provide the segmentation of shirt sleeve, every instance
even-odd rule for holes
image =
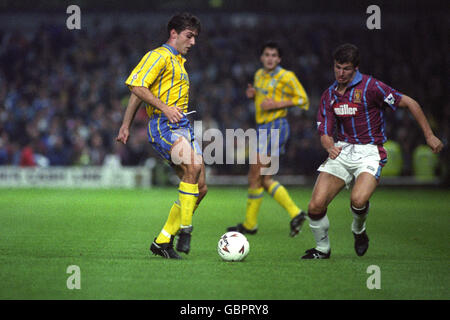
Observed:
[[[150,51],[145,55],[131,73],[125,82],[129,86],[141,86],[149,88],[160,74],[163,69],[165,69],[165,58],[159,53],[154,51]]]
[[[334,114],[332,109],[332,105],[330,105],[330,100],[327,93],[328,92],[324,92],[321,98],[320,105],[318,109],[317,118],[317,129],[320,136],[324,135],[333,136],[334,132],[335,119]]]
[[[374,93],[374,98],[376,105],[382,106],[384,104],[389,106],[392,110],[396,110],[403,94],[401,93],[382,82],[375,79],[375,85],[373,89]]]
[[[305,110],[309,110],[309,101],[308,97],[304,88],[297,78],[295,74],[292,72],[290,78],[288,82],[289,86],[287,86],[288,90],[292,92],[288,93],[292,96],[291,100],[296,106]]]

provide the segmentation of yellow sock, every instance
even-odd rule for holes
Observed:
[[[180,182],[179,189],[179,198],[181,209],[181,226],[188,226],[192,225],[192,218],[193,214],[196,204],[199,193],[198,184],[192,184],[184,182]]]
[[[263,193],[264,189],[262,186],[261,188],[253,189],[248,188],[248,197],[247,202],[246,215],[245,220],[243,224],[244,227],[251,230],[255,228],[257,225],[257,218],[259,211],[260,206],[263,199]]]
[[[171,238],[171,236],[173,236],[178,232],[181,221],[181,209],[179,204],[177,200],[173,205],[171,209],[167,220],[163,228],[158,236],[156,240],[157,243],[169,243]]]
[[[299,214],[300,210],[300,209],[293,201],[289,195],[285,187],[275,180],[270,186],[268,190],[269,194],[288,212],[291,218],[292,218]]]

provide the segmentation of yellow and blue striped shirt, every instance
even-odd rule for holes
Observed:
[[[288,100],[293,102],[296,106],[306,110],[309,110],[309,99],[302,85],[294,73],[279,66],[272,72],[268,73],[262,68],[255,73],[254,80],[254,87],[256,90],[256,94],[254,98],[255,108],[256,124],[262,124],[267,123],[279,118],[287,116],[288,108],[264,111],[261,107],[263,100],[267,98],[272,99],[275,101],[284,101]]]
[[[170,107],[180,107],[185,113],[188,109],[189,91],[189,78],[184,66],[186,60],[175,48],[165,43],[164,45],[146,53],[137,66],[133,70],[125,82],[129,86],[141,86],[149,88],[152,94]],[[146,104],[146,112],[150,116],[161,113],[161,111],[153,106]]]

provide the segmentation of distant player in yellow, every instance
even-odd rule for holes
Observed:
[[[131,93],[129,101],[119,133],[116,139],[125,144],[129,136],[129,129],[140,104],[144,102],[149,119],[148,130],[149,141],[153,147],[175,170],[181,181],[179,185],[179,198],[172,206],[166,223],[158,236],[150,246],[150,251],[165,258],[174,259],[181,259],[173,247],[174,235],[179,234],[176,250],[187,254],[190,250],[193,212],[207,192],[205,181],[205,173],[202,153],[194,137],[194,133],[186,114],[188,110],[189,92],[189,78],[184,66],[186,60],[184,56],[194,46],[201,27],[199,19],[191,14],[183,13],[172,17],[167,26],[169,38],[165,44],[145,54],[126,81]]]
[[[289,137],[289,125],[286,118],[289,107],[296,106],[306,110],[309,108],[309,101],[306,92],[294,73],[280,66],[282,51],[276,42],[268,42],[262,46],[260,59],[263,66],[255,73],[253,85],[249,84],[246,93],[247,98],[254,99],[258,138],[258,155],[256,164],[250,164],[248,176],[249,186],[245,221],[227,229],[229,231],[237,231],[242,233],[255,234],[257,230],[257,217],[262,200],[264,190],[268,192],[288,213],[291,219],[290,224],[290,236],[294,237],[298,234],[307,215],[292,200],[285,187],[273,179],[272,175],[262,175],[262,169],[267,166],[261,160],[261,155],[273,157],[284,153],[285,145]],[[270,135],[271,129],[278,129],[279,137],[277,154],[269,154],[272,149]],[[266,130],[267,135],[260,134],[261,130]]]

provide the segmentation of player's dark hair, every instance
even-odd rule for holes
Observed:
[[[269,42],[264,43],[261,48],[260,51],[260,55],[262,55],[265,49],[268,48],[272,49],[276,49],[280,58],[282,57],[282,50],[280,46],[276,42],[272,41],[267,41]]]
[[[167,30],[170,37],[170,32],[173,28],[178,33],[180,33],[185,30],[187,29],[192,30],[196,30],[198,34],[200,33],[201,29],[201,23],[199,19],[195,16],[190,13],[186,12],[182,12],[184,13],[179,13],[173,16],[169,21],[167,26]]]
[[[341,64],[346,63],[352,63],[355,68],[359,66],[360,58],[359,50],[356,46],[352,44],[347,43],[342,45],[341,45],[336,48],[333,53],[333,58],[336,62]]]

